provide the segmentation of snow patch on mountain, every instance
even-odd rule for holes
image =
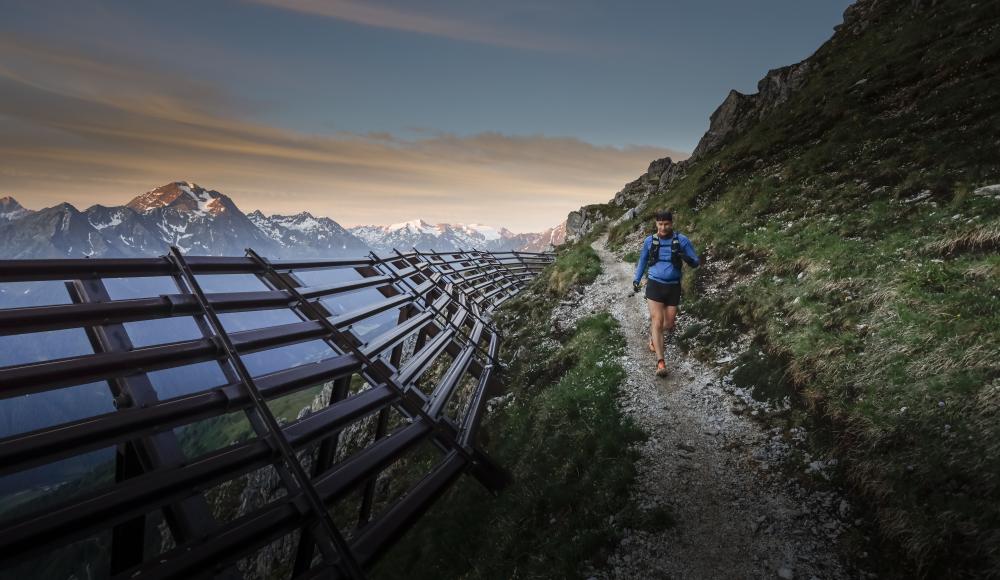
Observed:
[[[177,184],[181,190],[192,198],[197,203],[197,209],[193,210],[196,214],[204,216],[216,214],[223,210],[218,198],[213,196],[206,190],[188,182]]]
[[[294,216],[280,216],[278,215],[272,216],[274,222],[284,227],[302,232],[314,232],[323,228],[323,224],[310,214],[304,212]]]
[[[492,241],[499,240],[505,237],[511,237],[502,235],[502,231],[506,231],[503,227],[501,230],[482,224],[469,224],[467,225],[460,225],[463,231],[470,235],[476,235],[480,236],[487,241]]]
[[[405,230],[409,232],[428,235],[438,236],[442,234],[442,230],[429,224],[418,218],[404,222],[389,225],[386,229],[391,232],[401,230]]]
[[[111,227],[119,226],[123,221],[123,217],[122,212],[114,212],[109,216],[110,220],[106,222],[96,222],[88,216],[89,223],[97,230],[102,230]]]

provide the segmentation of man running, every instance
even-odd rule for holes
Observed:
[[[682,261],[693,267],[700,266],[700,260],[688,238],[682,234],[674,232],[672,226],[672,212],[660,210],[654,215],[658,233],[645,238],[633,281],[634,293],[639,291],[642,277],[649,263],[645,295],[651,318],[649,349],[657,355],[656,376],[664,377],[667,373],[664,357],[664,331],[673,332],[681,294]]]

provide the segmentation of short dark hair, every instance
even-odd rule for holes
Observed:
[[[672,216],[672,212],[668,210],[657,210],[654,215],[654,219],[657,221],[673,221]]]

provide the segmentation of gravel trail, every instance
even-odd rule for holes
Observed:
[[[604,272],[575,299],[564,301],[557,309],[552,323],[562,328],[593,312],[608,311],[618,320],[627,339],[627,354],[622,361],[628,376],[620,401],[623,411],[651,436],[640,448],[639,475],[632,499],[640,509],[668,508],[677,524],[659,534],[630,529],[605,568],[589,574],[598,578],[669,578],[673,579],[768,578],[840,579],[868,576],[844,565],[837,554],[838,540],[855,518],[851,505],[834,492],[808,490],[776,468],[787,457],[796,435],[767,429],[745,415],[733,412],[744,404],[721,375],[669,345],[665,357],[670,374],[664,378],[654,377],[654,355],[647,348],[649,316],[642,293],[632,295],[631,280],[635,265],[621,262],[605,248],[603,237],[592,245],[601,257]],[[683,323],[683,301],[679,322]]]

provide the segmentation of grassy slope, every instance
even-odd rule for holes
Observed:
[[[628,509],[628,490],[634,478],[632,444],[643,439],[643,434],[620,414],[616,406],[617,389],[625,374],[617,360],[625,343],[611,315],[598,315],[581,320],[572,334],[555,340],[538,329],[549,328],[549,316],[558,299],[572,286],[590,281],[601,271],[598,257],[584,242],[562,248],[556,264],[546,270],[528,291],[504,305],[496,317],[505,333],[501,357],[511,364],[501,377],[512,398],[486,419],[479,436],[487,452],[513,474],[513,484],[496,498],[490,497],[472,478],[463,478],[379,564],[372,577],[401,577],[438,578],[541,578],[578,576],[584,560],[596,561],[607,555],[620,536],[608,518],[616,516],[620,525],[653,527],[669,525],[669,513],[635,513]]]
[[[799,388],[805,403],[834,423],[836,451],[847,461],[845,475],[857,491],[874,502],[882,535],[903,551],[910,564],[927,576],[1000,573],[1000,299],[1000,203],[969,192],[1000,180],[1000,4],[943,1],[914,15],[907,0],[879,2],[879,20],[857,38],[840,33],[817,52],[807,84],[785,104],[751,129],[693,166],[687,177],[647,205],[646,215],[611,230],[610,240],[620,243],[660,206],[676,209],[680,226],[713,261],[733,263],[752,279],[714,298],[702,297],[689,306],[716,319],[751,330],[774,359],[786,362],[786,376]],[[930,194],[924,201],[908,201],[922,192]]]

